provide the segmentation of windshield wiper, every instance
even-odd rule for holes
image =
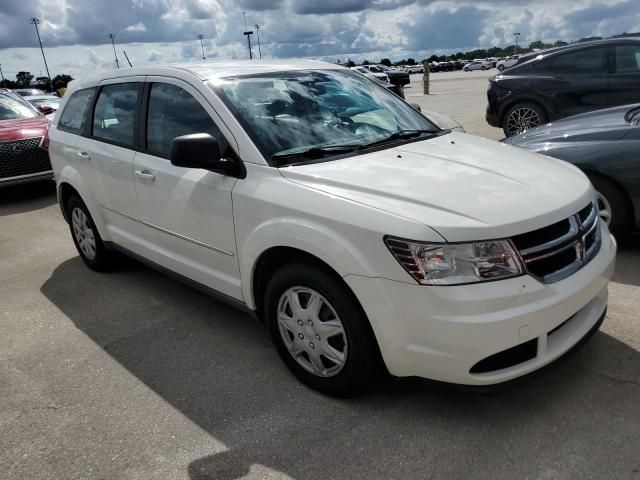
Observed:
[[[293,152],[285,152],[273,154],[271,157],[272,160],[277,162],[280,164],[284,163],[288,160],[295,159],[316,159],[353,152],[361,147],[360,145],[330,145],[332,146],[318,147],[312,147],[305,150]]]
[[[441,130],[419,129],[406,129],[402,130],[399,130],[384,138],[376,141],[364,144],[359,148],[368,148],[372,146],[383,144],[392,141],[399,140],[408,139],[425,135],[434,135],[438,134]]]

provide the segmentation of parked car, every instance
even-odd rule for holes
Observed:
[[[389,82],[395,85],[404,86],[410,83],[410,78],[409,73],[405,72],[391,70],[391,69],[383,65],[367,65],[366,68],[372,72],[377,73],[383,73],[387,75],[389,79]]]
[[[519,55],[513,55],[513,56],[498,60],[496,66],[497,69],[501,72],[505,70],[507,68],[509,68],[515,65],[520,57]]]
[[[0,89],[0,187],[54,178],[48,154],[48,135],[49,121],[33,107],[19,96],[6,89]]]
[[[577,44],[561,47],[540,53],[532,59],[512,67],[503,74],[489,80],[487,120],[490,125],[502,128],[507,137],[554,120],[612,106],[640,102],[640,39],[620,38]]]
[[[39,95],[37,96],[24,96],[23,98],[32,105],[38,110],[46,116],[49,120],[53,120],[55,113],[58,109],[61,101],[60,97],[49,95]]]
[[[624,238],[635,229],[640,229],[640,104],[636,104],[600,110],[559,120],[506,139],[507,143],[570,162],[585,172],[598,192],[598,204],[601,217],[609,224],[611,231],[619,237]]]
[[[489,69],[493,67],[491,63],[487,61],[474,61],[470,63],[469,63],[464,66],[464,71],[467,72],[475,70],[480,70],[484,71]]]
[[[13,89],[12,91],[17,94],[21,96],[35,96],[46,95],[47,93],[43,90],[35,88],[22,88],[18,89]]]
[[[368,386],[381,364],[395,377],[417,376],[470,385],[494,384],[527,374],[555,360],[600,326],[606,312],[608,280],[612,274],[616,245],[594,207],[595,191],[584,174],[562,162],[461,133],[440,129],[397,96],[341,66],[310,61],[265,61],[257,72],[255,62],[233,61],[111,70],[72,82],[50,130],[52,156],[60,205],[81,258],[93,270],[112,268],[111,251],[122,251],[252,313],[267,324],[282,360],[301,381],[328,394],[343,394]]]
[[[372,71],[363,66],[356,66],[354,67],[350,67],[350,69],[359,73],[369,78],[373,78],[381,81],[386,83],[390,83],[388,75],[385,73]]]
[[[422,64],[417,64],[412,66],[411,65],[408,69],[409,74],[424,73],[424,68]]]

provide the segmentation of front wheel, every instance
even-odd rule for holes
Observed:
[[[470,69],[465,67],[464,70],[465,72],[469,72],[470,70]]]
[[[531,103],[519,103],[510,108],[504,116],[502,123],[504,133],[508,137],[516,135],[530,129],[546,123],[546,115],[542,108],[535,104]]]
[[[325,394],[343,396],[364,390],[374,378],[378,366],[377,347],[367,319],[360,306],[340,280],[324,270],[311,265],[293,264],[282,268],[273,275],[266,289],[264,303],[266,316],[272,339],[281,358],[294,375],[305,384]]]
[[[501,72],[505,69],[505,66],[504,65],[500,65],[496,68]]]
[[[482,71],[485,71],[486,69],[485,65],[484,67],[483,65],[481,68]]]
[[[614,184],[598,175],[592,174],[588,174],[589,177],[596,191],[599,214],[602,219],[609,227],[612,234],[616,236],[619,240],[623,240],[629,236],[633,229],[633,215],[628,202],[623,192]]]

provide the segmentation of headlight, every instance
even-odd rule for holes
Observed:
[[[415,280],[422,284],[429,285],[457,285],[504,279],[522,275],[523,271],[519,257],[509,240],[494,240],[469,243],[443,244],[434,244],[415,242],[390,237],[386,237],[385,242],[388,248],[399,262]]]

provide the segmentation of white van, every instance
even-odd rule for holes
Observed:
[[[345,394],[365,387],[382,366],[395,377],[416,376],[466,385],[487,385],[507,381],[538,369],[562,355],[601,324],[607,307],[607,288],[613,269],[616,246],[594,204],[594,190],[585,176],[574,166],[496,142],[441,128],[377,83],[337,65],[308,61],[235,61],[113,70],[71,83],[50,132],[50,151],[60,204],[81,257],[91,269],[109,270],[114,250],[134,257],[248,311],[266,323],[283,361],[300,380],[325,393]]]

